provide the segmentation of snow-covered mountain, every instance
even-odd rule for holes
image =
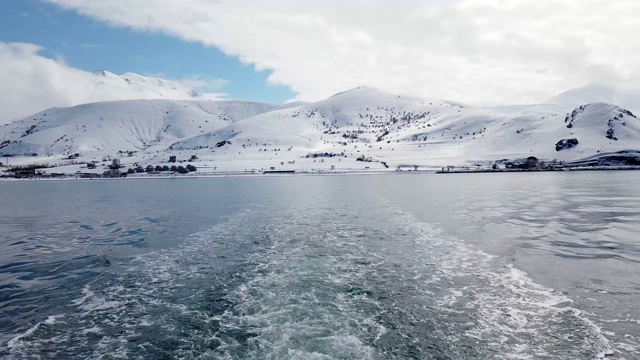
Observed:
[[[192,137],[205,132],[225,127],[240,120],[274,109],[275,105],[247,101],[225,100],[221,101],[203,100],[125,100],[87,104],[66,108],[52,108],[0,128],[1,149],[0,153],[20,155],[50,156],[83,153],[92,154],[96,157],[124,152],[139,152],[154,149],[164,149],[176,140]]]
[[[640,92],[629,90],[622,90],[607,86],[594,84],[566,91],[546,101],[545,103],[558,105],[564,107],[570,107],[575,108],[588,103],[606,103],[613,104],[630,109],[632,111],[640,113]]]
[[[63,158],[79,153],[78,162],[107,158],[122,158],[123,164],[159,165],[168,163],[169,156],[174,155],[180,160],[187,160],[195,155],[202,171],[232,171],[256,169],[341,170],[383,169],[407,166],[436,167],[534,156],[547,159],[576,160],[603,153],[640,149],[640,121],[631,111],[617,105],[600,101],[613,99],[606,88],[591,87],[567,92],[539,105],[476,108],[438,99],[422,99],[392,94],[370,87],[359,87],[318,102],[277,105],[244,101],[140,100],[106,102],[50,109],[0,128],[0,155],[15,156],[14,163],[27,156],[51,163],[64,164]]]
[[[172,99],[197,99],[203,97],[199,92],[181,82],[143,76],[138,74],[129,72],[119,75],[103,70],[99,70],[94,73],[96,90],[100,90],[108,87],[110,92],[118,91],[130,93],[139,94],[140,98],[149,99],[155,98]]]

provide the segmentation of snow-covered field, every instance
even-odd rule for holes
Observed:
[[[603,153],[640,149],[640,120],[633,114],[640,102],[598,85],[572,90],[551,99],[544,104],[479,108],[439,99],[421,99],[393,94],[369,87],[359,87],[318,102],[278,105],[236,100],[137,100],[105,102],[46,110],[0,128],[0,157],[11,165],[44,164],[57,167],[49,172],[104,172],[112,159],[120,159],[125,168],[153,165],[170,165],[169,156],[177,156],[177,165],[191,163],[203,174],[280,170],[343,172],[392,170],[399,168],[437,169],[449,165],[490,164],[499,159],[519,159],[531,156],[552,160],[575,161]],[[97,161],[97,169],[87,169],[86,162]],[[625,108],[608,101],[624,100]]]

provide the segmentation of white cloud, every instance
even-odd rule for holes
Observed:
[[[640,1],[634,0],[398,0],[333,0],[311,1],[275,0],[117,0],[103,1],[81,0],[45,0],[114,25],[149,31],[157,31],[218,48],[260,69],[272,69],[269,81],[289,86],[301,100],[317,100],[350,87],[366,84],[397,92],[426,97],[440,97],[475,104],[527,103],[541,101],[562,91],[590,83],[600,83],[625,88],[640,83],[640,43],[635,39],[640,30]]]
[[[205,91],[218,91],[224,88],[229,82],[229,81],[225,79],[211,78],[207,78],[200,76],[192,76],[180,80],[179,82],[185,86],[195,89]]]
[[[156,98],[188,99],[194,96],[190,88],[203,89],[210,91],[219,90],[226,82],[214,79],[194,81],[195,77],[184,82],[142,77],[133,73],[122,77],[108,73],[104,76],[100,76],[68,66],[60,56],[55,60],[38,55],[42,48],[36,45],[24,43],[0,43],[0,104],[0,124],[24,117],[53,106],[68,106],[90,102],[112,100]],[[224,94],[201,94],[200,98],[218,98]],[[129,83],[124,80],[125,76],[132,78]]]

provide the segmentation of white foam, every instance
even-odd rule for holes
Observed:
[[[103,297],[98,296],[91,290],[89,285],[85,285],[82,290],[83,297],[73,300],[72,299],[72,303],[77,306],[84,311],[89,312],[116,308],[120,307],[124,304],[120,301],[108,300]],[[118,289],[110,289],[114,291]]]
[[[93,326],[93,327],[81,330],[83,334],[96,333],[101,333],[102,331],[102,329],[98,326]]]
[[[58,319],[65,317],[64,313],[57,315],[52,315],[47,317],[44,321],[36,323],[36,324],[22,333],[17,335],[9,340],[7,344],[7,349],[12,350],[27,346],[23,343],[23,339],[26,339],[32,336],[41,326],[46,325],[50,326],[58,322]]]
[[[602,357],[612,352],[611,345],[601,332],[600,328],[577,309],[571,307],[573,301],[562,294],[535,282],[523,271],[458,239],[450,236],[428,224],[422,223],[413,216],[396,209],[393,219],[395,224],[421,235],[415,239],[435,253],[442,279],[433,279],[437,282],[445,281],[446,293],[438,299],[440,306],[447,309],[461,307],[472,310],[478,317],[476,326],[466,331],[465,336],[485,342],[498,351],[498,357],[513,359],[534,359],[540,357],[549,356],[551,350],[543,350],[552,344],[542,342],[538,339],[545,338],[552,339],[560,334],[549,333],[551,328],[570,333],[575,330],[563,322],[574,321],[589,329],[583,336],[587,337],[583,343],[567,342],[566,345],[589,347],[593,349],[595,357]],[[384,207],[393,208],[392,204],[385,202]],[[576,349],[576,351],[589,351],[586,349]]]
[[[378,345],[385,341],[403,342],[397,346],[410,346],[417,336],[409,324],[422,322],[423,310],[437,311],[433,335],[444,347],[467,342],[490,346],[494,358],[523,359],[555,356],[552,340],[604,357],[612,350],[597,326],[571,304],[571,300],[562,294],[536,283],[523,271],[467,244],[385,202],[378,209],[385,209],[386,223],[364,228],[368,221],[350,223],[353,219],[347,211],[322,219],[324,209],[272,214],[270,218],[248,213],[235,215],[227,222],[191,236],[178,248],[151,253],[134,259],[130,268],[111,283],[86,285],[70,304],[80,310],[70,322],[79,324],[73,333],[62,333],[58,343],[68,343],[91,335],[108,333],[109,327],[124,328],[125,332],[117,336],[103,337],[87,356],[97,358],[104,354],[123,357],[131,356],[127,341],[154,326],[155,331],[173,333],[179,329],[178,319],[187,317],[200,327],[193,340],[218,344],[211,354],[196,353],[203,348],[195,347],[173,355],[187,358],[199,355],[220,358],[278,358],[301,359],[349,358],[370,359],[384,358]],[[231,305],[225,312],[212,315],[196,304],[188,306],[180,301],[203,296],[197,288],[181,293],[195,278],[205,291],[227,284],[201,282],[207,280],[220,247],[257,238],[263,239],[260,250],[242,261],[252,265],[250,272],[231,276],[244,279],[224,299]],[[10,341],[11,346],[20,346],[29,355],[28,346],[42,346],[26,340],[44,325],[38,324]],[[567,321],[585,329],[583,342],[561,338],[579,330],[563,326]],[[458,325],[447,323],[449,319],[461,319]],[[157,346],[147,342],[140,348]],[[55,316],[47,326],[56,324]],[[384,298],[392,290],[399,291]]]

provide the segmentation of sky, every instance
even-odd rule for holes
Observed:
[[[68,106],[84,102],[150,96],[120,91],[92,91],[95,82],[89,73],[102,68],[117,74],[129,72],[179,81],[196,88],[210,98],[238,98],[279,103],[291,100],[315,101],[360,85],[374,86],[391,92],[428,98],[441,98],[477,106],[538,103],[566,90],[590,84],[600,84],[623,89],[637,89],[640,82],[640,2],[636,0],[206,0],[2,0],[0,15],[0,106],[4,110],[0,122],[25,116],[50,106]]]
[[[272,72],[268,70],[256,71],[253,65],[239,61],[238,57],[226,55],[214,46],[206,46],[199,42],[192,42],[158,32],[117,27],[45,1],[35,0],[3,0],[0,4],[0,64],[13,66],[0,68],[0,108],[5,109],[0,115],[0,124],[27,116],[53,106],[69,106],[85,102],[126,98],[149,97],[141,94],[100,94],[87,98],[77,93],[86,93],[85,86],[93,86],[94,80],[88,74],[102,69],[118,74],[129,72],[160,78],[182,81],[188,86],[196,85],[198,92],[214,94],[213,98],[237,98],[276,103],[281,103],[294,98],[295,94],[286,86],[269,83],[267,79]],[[22,50],[37,53],[24,56],[10,56]],[[60,77],[69,79],[56,86],[50,83]],[[62,66],[41,63],[46,59],[55,61]],[[68,74],[69,69],[85,72],[84,76],[80,73]],[[7,49],[10,44],[20,44],[11,51]],[[15,66],[28,67],[22,71],[15,71]],[[78,85],[83,81],[91,83],[83,86]],[[36,90],[44,87],[44,94]]]

